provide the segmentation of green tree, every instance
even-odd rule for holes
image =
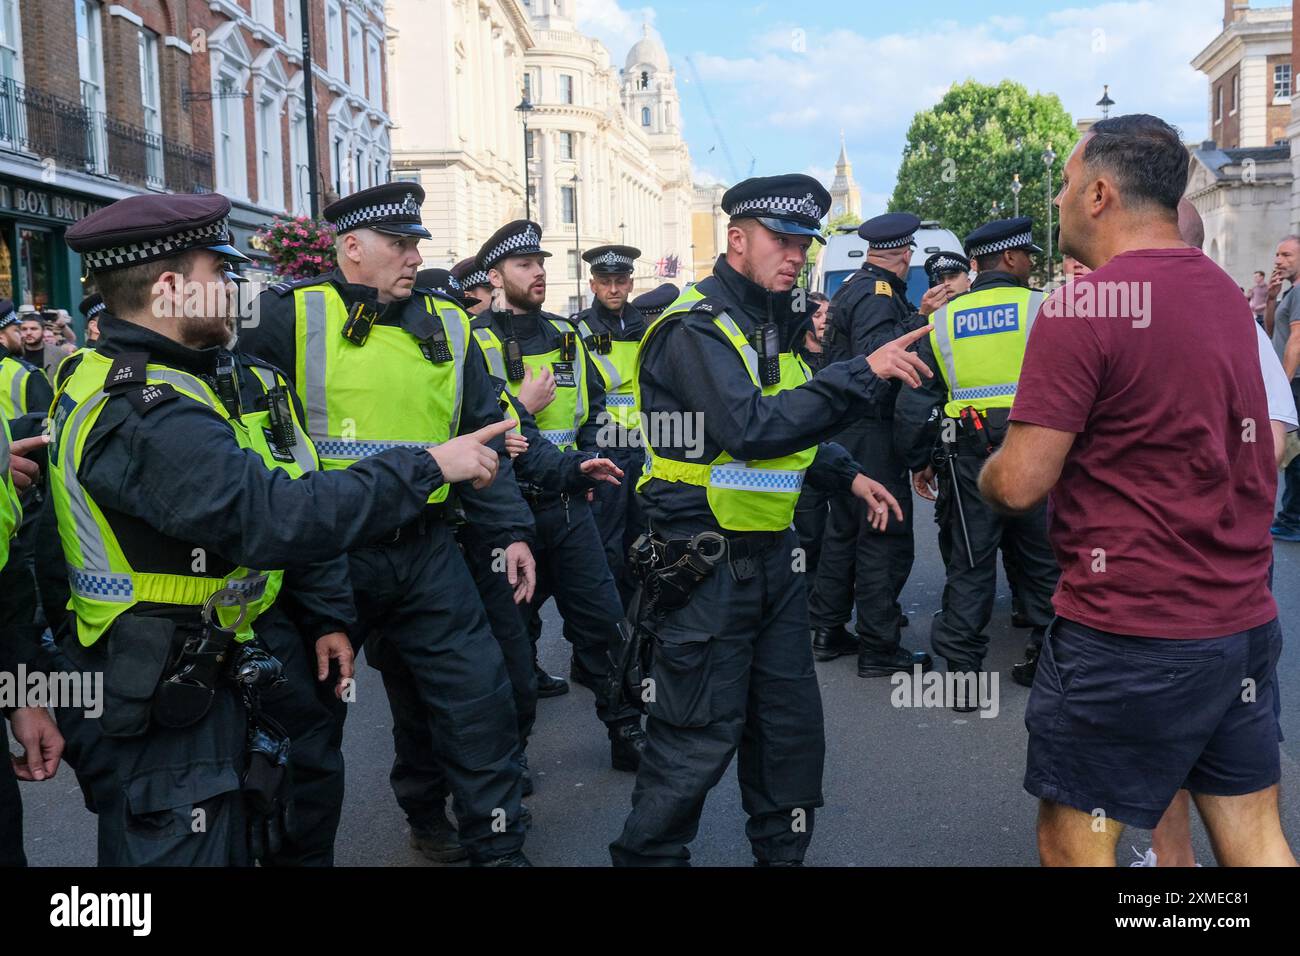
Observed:
[[[1035,242],[1047,249],[1047,172],[1042,156],[1049,144],[1057,156],[1052,166],[1052,191],[1058,191],[1063,166],[1079,135],[1073,120],[1055,94],[1031,94],[1023,85],[1007,80],[992,86],[969,81],[953,85],[937,106],[916,114],[909,129],[895,188],[889,207],[890,211],[910,211],[927,220],[936,220],[960,239],[986,220],[1014,215],[1013,176],[1020,174],[1020,215],[1033,217]],[[1054,260],[1059,261],[1059,251],[1053,241]],[[991,211],[996,200],[998,215]]]

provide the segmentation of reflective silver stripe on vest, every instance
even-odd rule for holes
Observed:
[[[585,345],[579,340],[577,351],[574,362],[575,386],[577,390],[574,414],[574,426],[575,437],[568,442],[576,441],[576,433],[587,419],[588,399],[586,384],[586,363],[583,359],[586,352]],[[546,320],[561,337],[567,331],[550,319]]]
[[[454,306],[435,305],[447,335],[455,369],[454,379],[455,385],[453,408],[448,432],[452,437],[458,433],[463,400],[465,361],[467,349],[465,326],[461,321],[459,312]]]
[[[539,432],[545,439],[558,447],[574,444],[577,440],[577,431],[572,429],[560,430],[553,431],[543,430]]]
[[[149,367],[145,373],[149,381],[159,380],[189,393],[193,393],[192,397],[214,410],[218,410],[218,402],[210,393],[210,389],[202,380],[195,376],[172,369],[166,368],[161,369]]]
[[[951,341],[948,328],[948,306],[944,305],[933,317],[933,330],[939,353],[939,359],[943,363],[949,389],[954,396],[959,389],[957,380],[955,363]]]
[[[737,462],[711,466],[710,475],[710,486],[721,488],[759,492],[798,493],[801,489],[805,473],[801,471],[775,470],[748,467],[745,463]]]
[[[78,436],[87,419],[108,397],[106,392],[100,391],[76,408],[73,414],[60,431],[58,442],[66,491],[83,562],[83,568],[69,567],[69,577],[75,591],[82,595],[74,575],[87,573],[120,577],[109,571],[108,550],[100,529],[93,516],[75,466],[75,454]]]
[[[294,433],[296,440],[291,452],[295,464],[305,472],[317,470],[316,461],[310,451],[310,439],[300,428],[295,416],[293,422]],[[267,392],[276,387],[277,383],[275,377],[271,371],[257,366],[248,366],[261,383]]]
[[[327,306],[325,291],[310,290],[303,293],[306,331],[304,365],[304,387],[305,409],[309,434],[315,439],[327,437],[329,428],[326,383],[327,330],[326,325]]]
[[[739,350],[754,381],[760,381],[758,374],[757,354],[737,325],[728,315],[724,314],[716,317],[717,322],[725,328],[728,334],[746,342]]]
[[[502,352],[494,335],[490,330],[484,329],[473,330],[473,334],[478,341],[488,366],[491,375],[503,382],[508,381]]]
[[[20,365],[11,381],[10,395],[12,407],[15,415],[26,414],[28,410],[25,405],[25,386],[28,377],[32,371]]]
[[[1025,339],[1027,344],[1029,335],[1038,314],[1047,297],[1045,293],[1038,291],[1030,294],[1027,307],[1027,318],[1025,326]]]
[[[604,377],[607,391],[612,391],[618,389],[625,383],[621,376],[617,367],[609,357],[593,350],[589,353],[601,370]],[[579,333],[585,338],[595,336],[586,321],[578,321]],[[607,396],[607,404],[625,404],[609,401]],[[631,406],[634,402],[627,402]]]

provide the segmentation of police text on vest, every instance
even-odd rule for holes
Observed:
[[[959,311],[954,316],[954,336],[958,338],[1015,331],[1019,329],[1019,305],[1015,303],[1007,303]]]

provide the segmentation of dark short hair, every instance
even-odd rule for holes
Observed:
[[[808,293],[807,297],[812,301],[819,303],[829,303],[830,299],[824,294],[820,292],[815,291]]]
[[[974,257],[977,272],[986,272],[995,269],[1000,263],[1004,253],[1000,251],[998,252],[992,252]]]
[[[168,272],[189,273],[192,268],[195,249],[166,258],[94,274],[94,282],[108,310],[117,315],[128,315],[148,308],[153,300],[153,288],[160,276]]]
[[[1257,275],[1261,276],[1265,276],[1267,274],[1262,270],[1255,270],[1254,274]]]
[[[1088,130],[1089,139],[1083,151],[1082,162],[1091,169],[1103,169],[1112,174],[1118,184],[1124,203],[1135,206],[1155,205],[1176,215],[1179,201],[1184,193],[1189,173],[1190,157],[1182,141],[1180,130],[1151,114],[1128,114],[1099,121]]]

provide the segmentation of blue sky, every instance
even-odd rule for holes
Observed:
[[[1021,0],[899,3],[876,0],[804,0],[800,3],[753,0],[660,0],[648,4],[619,0],[578,0],[579,28],[605,41],[618,67],[647,19],[663,40],[676,70],[685,132],[697,178],[733,182],[736,178],[705,110],[701,82],[716,115],[739,176],[804,171],[830,182],[842,128],[867,216],[880,212],[892,190],[906,132],[914,113],[935,104],[950,84],[970,78],[993,84],[1007,77],[1037,91],[1056,93],[1074,118],[1099,115],[1094,105],[1107,82],[1118,112],[1153,112],[1180,127],[1189,142],[1207,137],[1208,82],[1189,63],[1221,30],[1223,0],[1123,0],[1095,3]]]

